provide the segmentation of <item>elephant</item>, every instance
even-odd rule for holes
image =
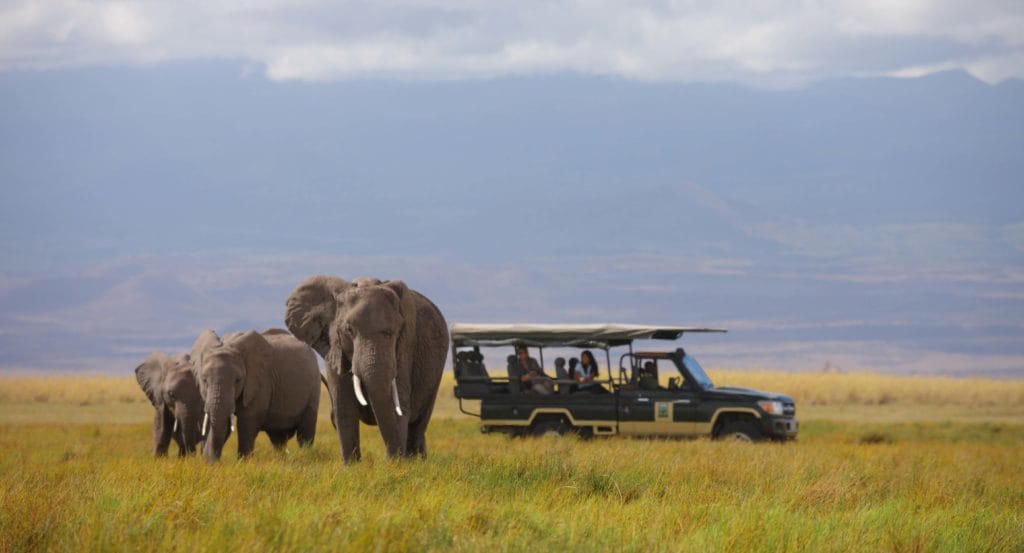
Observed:
[[[343,459],[347,464],[360,459],[359,421],[378,426],[389,458],[408,456],[426,456],[425,434],[434,406],[448,349],[448,329],[442,313],[429,299],[397,280],[385,281],[365,277],[349,282],[337,277],[318,275],[304,280],[286,299],[285,322],[292,334],[315,349],[327,364],[326,378],[332,403],[332,417],[339,436]]]
[[[292,436],[296,436],[300,446],[311,446],[314,442],[319,403],[321,377],[315,353],[306,345],[283,329],[270,329],[263,332],[249,331],[230,335],[222,341],[210,330],[197,339],[197,346],[204,350],[193,365],[208,419],[204,418],[205,442],[202,455],[209,462],[219,461],[231,424],[231,415],[235,414],[239,457],[244,458],[252,453],[258,432],[266,432],[275,448],[281,450]]]
[[[201,440],[201,421],[203,410],[203,404],[199,387],[191,370],[192,365],[190,355],[185,353],[172,357],[162,353],[153,353],[135,369],[136,380],[156,410],[153,425],[153,453],[155,457],[167,456],[170,441],[173,437],[179,449],[179,456],[184,456],[195,452],[197,445]]]

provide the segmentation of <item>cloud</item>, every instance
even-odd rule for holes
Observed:
[[[529,1],[455,2],[447,0],[399,0],[388,2],[181,2],[159,1],[144,2],[57,0],[46,2],[20,0],[0,7],[0,68],[11,70],[121,64],[144,64],[171,60],[226,59],[263,64],[269,79],[320,81],[372,76],[408,79],[455,79],[556,72],[574,72],[661,81],[737,81],[769,86],[785,86],[828,77],[874,75],[913,76],[937,70],[963,69],[988,82],[1024,77],[1024,3],[998,0],[965,3],[953,0],[847,1],[825,3],[763,2],[627,2]]]
[[[1003,239],[1007,244],[1018,252],[1024,253],[1024,222],[1021,222],[1003,226],[1001,230]]]

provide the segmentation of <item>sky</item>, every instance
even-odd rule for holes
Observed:
[[[729,334],[685,337],[706,367],[794,370],[833,368],[912,374],[1024,376],[1024,4],[1017,2],[343,2],[54,2],[0,3],[0,371],[130,371],[150,351],[182,352],[205,327],[228,331],[282,325],[284,298],[305,277],[317,273],[402,279],[436,301],[450,322],[622,322],[727,327]]]
[[[771,86],[790,86],[824,78],[855,76],[918,76],[945,70],[963,70],[990,84],[1024,76],[1024,6],[1013,0],[960,1],[956,0],[759,1],[721,2],[697,1],[503,1],[399,0],[379,2],[274,1],[148,2],[54,0],[48,2],[6,1],[0,9],[0,66],[8,70],[117,65],[148,65],[171,61],[242,59],[271,80],[329,81],[370,75],[421,81],[577,72],[649,81],[729,81]]]

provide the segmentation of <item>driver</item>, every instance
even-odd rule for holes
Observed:
[[[653,361],[646,361],[641,372],[638,384],[639,388],[645,390],[659,390],[659,385],[657,367]]]

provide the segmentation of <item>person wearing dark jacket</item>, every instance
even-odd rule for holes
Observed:
[[[554,388],[554,384],[550,377],[545,374],[535,359],[529,356],[527,346],[516,346],[516,358],[509,366],[509,378],[519,380],[526,389],[541,395],[549,395],[553,393]]]

